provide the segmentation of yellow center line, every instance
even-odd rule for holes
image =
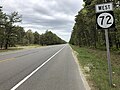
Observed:
[[[0,60],[0,63],[7,61],[15,60],[15,58],[7,58],[9,59]]]

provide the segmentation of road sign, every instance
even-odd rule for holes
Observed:
[[[100,4],[96,5],[96,13],[98,13],[108,11],[113,11],[113,4],[111,3],[106,3],[104,4]]]
[[[97,28],[100,29],[105,29],[115,27],[114,15],[112,11],[108,11],[110,12],[97,13],[96,16]]]
[[[111,3],[104,3],[106,4],[102,4],[96,5],[96,16],[97,28],[100,29],[105,29],[106,44],[107,52],[108,66],[109,73],[109,77],[110,87],[112,84],[112,70],[110,57],[109,42],[108,32],[108,28],[115,27],[115,21],[113,11],[113,4]]]
[[[96,5],[96,16],[97,28],[100,29],[105,29],[115,27],[115,23],[113,11],[113,7],[112,3],[107,3],[103,4],[100,4]]]

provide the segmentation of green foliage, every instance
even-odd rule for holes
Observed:
[[[88,72],[84,72],[88,81],[90,86],[91,86],[91,90],[119,90],[120,86],[120,77],[119,79],[120,75],[119,77],[120,73],[120,65],[119,61],[120,55],[116,55],[115,53],[111,53],[112,66],[112,70],[114,73],[112,77],[113,83],[114,85],[115,83],[116,87],[110,87],[109,83],[109,79],[108,66],[106,58],[106,51],[102,51],[98,49],[91,49],[80,47],[82,48],[75,46],[72,45],[72,48],[78,53],[77,56],[81,66],[82,66],[83,70],[84,71],[85,71],[85,67],[87,67],[91,70]]]
[[[25,37],[28,41],[28,44],[33,44],[34,42],[34,36],[32,31],[30,30],[29,29],[26,33]]]
[[[106,0],[84,0],[86,4],[83,9],[82,9],[78,12],[78,16],[77,14],[75,20],[75,26],[74,24],[73,30],[70,41],[71,44],[81,46],[86,46],[96,48],[105,47],[105,39],[104,30],[97,30],[96,27],[96,18],[95,5],[98,4],[102,3]],[[115,7],[114,10],[116,26],[115,28],[109,29],[109,36],[110,44],[110,48],[116,47],[116,49],[119,49],[120,47],[120,7],[117,8],[114,6]],[[118,2],[114,0],[113,3],[114,3]],[[107,0],[107,2],[110,2],[110,0]],[[89,3],[90,2],[92,3]]]
[[[13,30],[14,30],[14,33],[17,38],[17,42],[16,43],[20,45],[23,45],[24,44],[23,41],[26,34],[26,33],[23,27],[19,26],[15,26]]]
[[[8,49],[8,47],[13,47],[17,45],[29,45],[34,44],[45,45],[49,45],[62,44],[66,43],[65,41],[60,38],[55,34],[54,34],[50,31],[46,31],[45,34],[40,35],[38,32],[33,33],[32,30],[27,30],[29,31],[25,32],[24,28],[20,26],[16,26],[15,23],[17,22],[21,22],[22,20],[21,14],[20,16],[18,13],[19,12],[14,12],[9,15],[5,13],[0,9],[0,48],[3,49]]]
[[[60,38],[55,34],[54,34],[50,31],[46,31],[46,33],[41,35],[37,32],[33,33],[32,30],[27,30],[29,31],[25,32],[24,28],[20,26],[16,26],[15,23],[17,22],[21,22],[22,20],[21,14],[20,16],[18,13],[19,12],[14,12],[9,15],[5,13],[1,10],[0,11],[0,48],[3,49],[8,49],[8,47],[13,47],[17,45],[27,45],[34,44],[45,45],[49,45],[62,44],[66,43],[65,41]]]
[[[40,34],[36,31],[37,32],[33,33],[34,37],[34,44],[40,44]]]
[[[41,37],[40,41],[42,45],[49,45],[62,44],[67,43],[65,41],[60,38],[55,34],[54,34],[50,31],[46,31],[45,34],[42,34]]]
[[[6,50],[8,47],[9,46],[14,46],[15,44],[16,39],[16,35],[14,31],[14,26],[15,28],[14,23],[19,22],[21,22],[21,16],[19,16],[17,12],[14,12],[9,15],[6,14],[1,11],[3,10],[0,10],[0,30],[1,36],[0,34],[1,40],[0,41],[1,45],[1,49],[3,46]]]

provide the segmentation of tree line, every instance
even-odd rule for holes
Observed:
[[[71,38],[69,42],[74,45],[83,46],[91,47],[96,48],[105,48],[105,30],[103,29],[99,29],[99,31],[96,27],[96,18],[95,5],[98,4],[104,3],[106,1],[104,0],[83,0],[85,3],[84,7],[77,13],[79,14],[75,16],[76,18],[75,17],[75,22],[72,33]],[[119,49],[120,47],[120,5],[116,5],[116,3],[120,0],[112,0],[113,1],[114,9],[115,24],[116,24],[115,28],[113,28],[109,29],[109,36],[110,48],[112,48]],[[111,0],[105,0],[108,1],[106,2],[111,2]]]
[[[55,34],[50,31],[46,31],[45,33],[40,35],[37,31],[33,33],[32,30],[29,30],[25,32],[24,28],[20,26],[14,24],[22,21],[22,16],[17,13],[19,12],[14,12],[10,14],[9,15],[5,13],[0,9],[0,48],[3,49],[8,49],[8,47],[12,47],[18,45],[27,45],[34,44],[45,45],[49,45],[62,44],[66,43],[65,41],[60,38]]]

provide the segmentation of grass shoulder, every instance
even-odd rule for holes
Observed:
[[[120,55],[116,54],[113,51],[111,54],[111,59],[112,65],[113,75],[112,80],[113,78],[113,82],[116,86],[111,88],[109,85],[109,81],[108,66],[106,55],[106,51],[104,51],[96,49],[92,49],[80,47],[75,46],[71,45],[71,46],[73,49],[73,50],[77,52],[77,57],[81,66],[86,77],[88,82],[92,89],[93,90],[119,90],[120,86]]]
[[[24,46],[20,45],[16,45],[16,47],[10,47],[7,49],[0,49],[0,53],[5,52],[11,51],[15,51],[25,49],[29,49],[34,48],[41,47],[41,45],[31,44],[32,45]]]

